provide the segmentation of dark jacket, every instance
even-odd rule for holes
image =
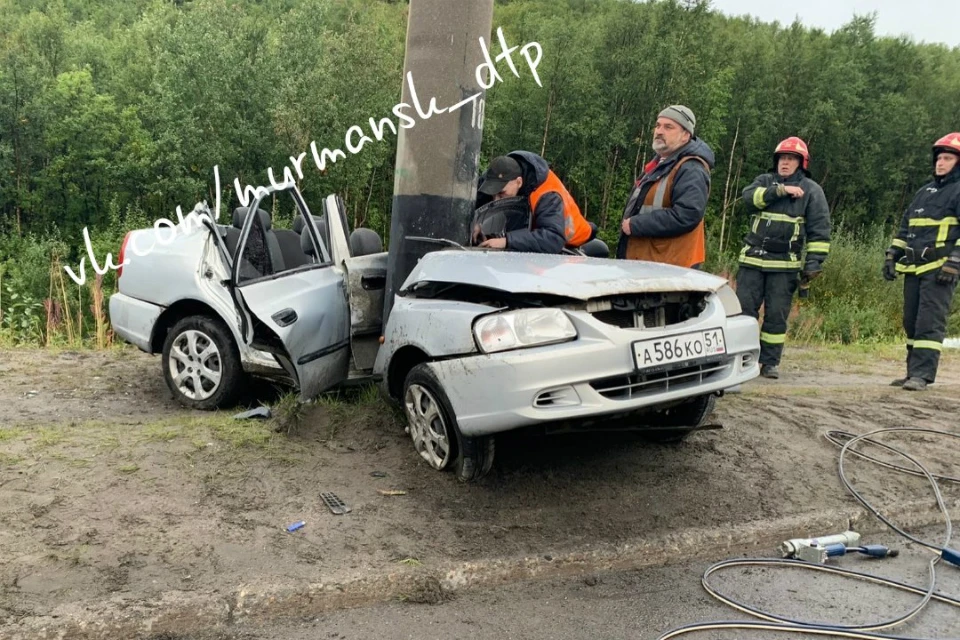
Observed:
[[[742,193],[747,212],[755,212],[739,258],[740,265],[767,271],[820,271],[830,249],[831,225],[829,208],[822,188],[805,174],[801,168],[785,179],[772,171],[758,176]],[[799,198],[794,198],[782,191],[784,186],[799,186],[805,194]],[[806,258],[802,260],[801,252],[806,248]]]
[[[637,215],[652,185],[667,174],[680,159],[687,156],[697,156],[705,160],[710,168],[714,168],[715,156],[709,146],[699,138],[694,138],[674,154],[662,160],[639,180],[632,192],[625,209],[623,219],[631,218],[630,226],[631,236],[660,238],[675,237],[691,231],[700,223],[704,216],[710,188],[710,175],[699,162],[691,161],[684,164],[675,177],[670,207],[651,211],[643,215]],[[616,254],[618,258],[625,258],[628,237],[621,232]]]
[[[549,192],[540,197],[535,211],[532,212],[532,229],[511,231],[506,234],[506,247],[508,251],[560,254],[565,245],[563,200],[559,193]],[[519,163],[523,171],[523,184],[517,195],[527,197],[537,189],[547,178],[549,167],[545,159],[534,153],[525,151],[514,151],[508,154]]]
[[[919,275],[939,268],[952,253],[960,254],[960,166],[956,166],[948,175],[935,179],[920,189],[903,215],[899,230],[890,248],[899,260],[897,267],[898,272]]]

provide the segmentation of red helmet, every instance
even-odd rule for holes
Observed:
[[[789,137],[778,144],[774,152],[774,158],[775,162],[779,154],[789,153],[797,155],[802,158],[802,168],[806,171],[808,169],[810,158],[808,148],[805,142],[798,137]]]
[[[941,152],[944,151],[950,152],[960,156],[960,133],[954,132],[944,136],[935,142],[933,146],[933,150],[934,162],[936,162],[937,155]]]

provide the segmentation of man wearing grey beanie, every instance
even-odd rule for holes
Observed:
[[[703,221],[710,188],[710,174],[715,162],[714,154],[708,145],[696,136],[696,119],[694,113],[685,105],[671,105],[661,111],[657,119],[652,146],[657,155],[644,168],[644,173],[634,186],[624,211],[616,258],[654,261],[686,267],[700,268],[705,259],[705,234]]]

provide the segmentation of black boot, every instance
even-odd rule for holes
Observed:
[[[910,377],[903,385],[903,389],[911,391],[921,391],[925,390],[927,386],[927,382],[925,379],[917,377]]]

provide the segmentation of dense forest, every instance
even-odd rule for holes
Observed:
[[[51,309],[74,295],[84,311],[102,292],[68,294],[50,266],[77,260],[86,226],[99,252],[116,251],[124,231],[147,225],[201,199],[214,200],[212,167],[219,166],[226,207],[236,206],[231,181],[263,185],[268,167],[282,167],[310,145],[341,147],[345,130],[371,117],[388,118],[401,93],[407,2],[373,0],[0,0],[0,312],[0,332],[50,343]],[[587,214],[612,239],[631,183],[650,154],[650,131],[661,106],[680,101],[697,113],[698,133],[718,155],[707,219],[712,269],[729,272],[746,220],[737,196],[756,174],[769,169],[774,145],[787,135],[801,135],[812,149],[812,175],[825,187],[837,232],[837,249],[795,333],[806,327],[811,337],[848,341],[891,337],[897,333],[897,290],[880,282],[879,267],[890,230],[912,195],[931,176],[931,142],[960,126],[960,49],[875,35],[871,17],[857,17],[835,32],[725,16],[712,9],[708,0],[496,0],[494,22],[514,42],[540,42],[544,52],[539,71],[543,85],[510,76],[488,92],[482,160],[519,147],[545,155]],[[369,226],[387,235],[392,194],[395,137],[388,137],[320,171],[306,161],[301,188],[309,200],[337,191],[346,199],[353,224]],[[853,306],[862,317],[847,317]],[[101,284],[109,295],[109,275]]]

